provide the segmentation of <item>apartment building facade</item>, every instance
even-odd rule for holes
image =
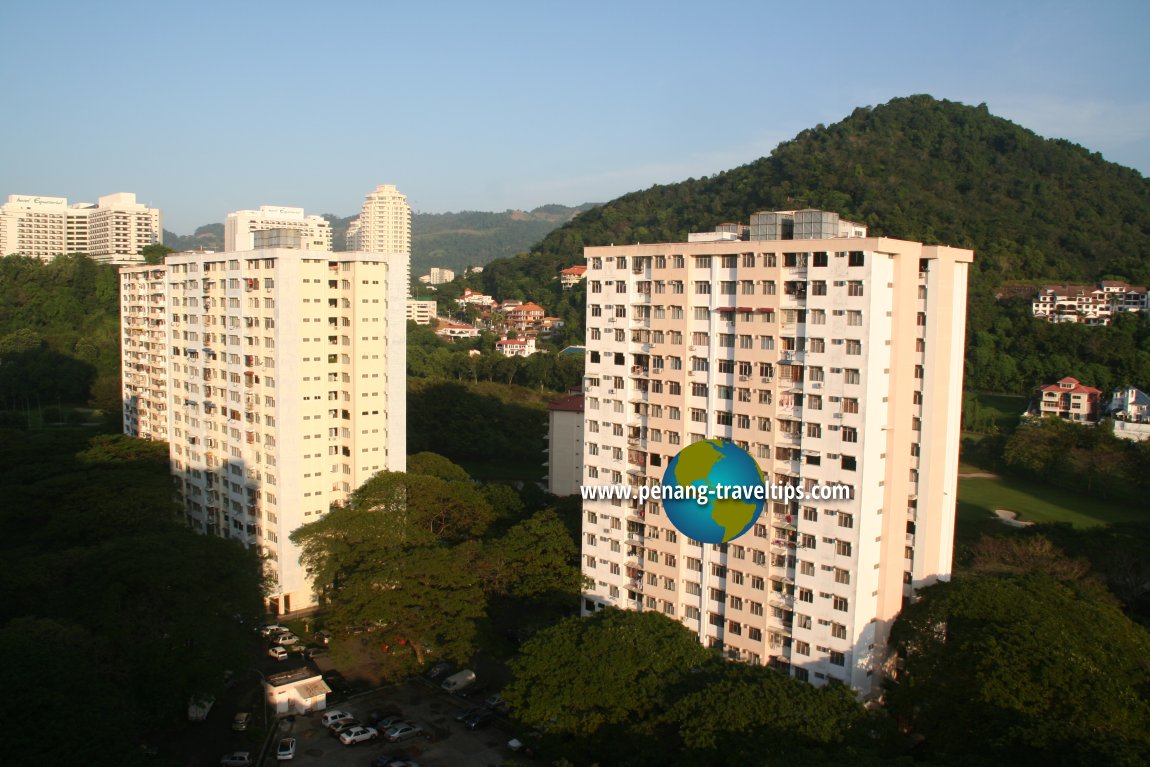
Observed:
[[[1123,281],[1103,281],[1095,285],[1050,285],[1042,287],[1032,301],[1032,316],[1053,323],[1078,323],[1090,325],[1109,325],[1113,317],[1118,314],[1150,311],[1150,294],[1145,286],[1133,286]]]
[[[755,457],[769,481],[809,489],[815,485],[850,485],[851,501],[768,502],[753,531],[725,545],[700,545],[675,530],[656,501],[586,500],[583,511],[583,571],[593,584],[584,594],[584,614],[609,606],[662,612],[679,620],[730,658],[771,665],[814,684],[840,680],[865,696],[878,693],[889,626],[913,590],[950,576],[956,490],[967,274],[972,252],[865,235],[865,228],[821,211],[788,211],[753,215],[749,225],[679,243],[585,248],[588,288],[583,485],[655,485],[670,461],[685,446],[705,438],[731,439]]]
[[[117,193],[99,197],[97,204],[83,203],[68,204],[67,198],[12,194],[0,208],[0,255],[17,254],[47,260],[67,253],[84,253],[101,262],[120,264],[142,263],[140,249],[162,241],[161,211],[136,202],[135,193]]]
[[[230,252],[252,250],[257,248],[255,232],[273,230],[288,230],[298,232],[301,246],[305,250],[330,252],[332,248],[332,233],[330,223],[320,215],[306,215],[303,208],[265,205],[256,210],[242,210],[229,213],[225,219],[224,250]]]
[[[121,334],[121,376],[124,432],[132,437],[168,441],[169,379],[168,365],[170,344],[167,268],[163,265],[120,268]]]
[[[142,398],[131,352],[152,351],[132,345],[125,351],[125,412],[127,432],[161,439],[166,428],[173,476],[188,525],[199,532],[234,539],[261,552],[274,585],[270,607],[277,613],[290,613],[314,605],[314,595],[289,533],[320,517],[378,471],[405,469],[406,436],[404,268],[387,254],[265,249],[235,252],[174,254],[159,268],[122,270],[124,338],[136,342],[140,328],[165,335],[166,361],[149,359],[148,383],[159,380],[160,365],[166,365],[166,410],[154,393]],[[164,325],[139,325],[139,318],[157,319],[162,305]]]
[[[410,272],[412,211],[406,197],[393,184],[383,184],[367,195],[357,219],[350,224],[347,234],[347,247],[349,251],[360,251],[390,254],[402,254],[407,260],[405,279],[407,294],[410,295]]]

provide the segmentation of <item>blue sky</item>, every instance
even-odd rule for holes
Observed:
[[[234,210],[268,204],[304,206],[309,212],[351,215],[376,183],[395,183],[419,212],[529,208],[542,204],[604,201],[636,189],[713,173],[752,161],[808,126],[839,121],[857,107],[916,93],[977,104],[1048,137],[1066,138],[1150,176],[1150,2],[967,2],[708,2],[394,2],[61,2],[7,4],[0,16],[7,33],[0,54],[6,98],[0,125],[0,192],[57,195],[92,201],[101,194],[128,190],[163,210],[165,227],[183,235]]]

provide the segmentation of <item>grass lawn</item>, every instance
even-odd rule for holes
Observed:
[[[978,525],[980,519],[993,515],[995,509],[1004,509],[1016,512],[1021,520],[1038,523],[1051,522],[1064,522],[1080,528],[1117,522],[1147,520],[1150,513],[1124,502],[1099,499],[1083,494],[1077,494],[1043,484],[1015,478],[993,478],[963,478],[958,481],[959,529],[961,535],[964,525]]]

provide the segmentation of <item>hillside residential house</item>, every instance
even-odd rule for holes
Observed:
[[[496,342],[496,348],[499,353],[507,357],[527,357],[537,352],[534,338],[529,338],[509,339],[505,338]]]
[[[1108,416],[1113,419],[1114,436],[1133,441],[1143,441],[1150,440],[1150,395],[1132,386],[1127,386],[1115,389],[1106,410]]]
[[[508,327],[518,331],[539,330],[542,326],[546,313],[544,308],[532,302],[524,303],[508,309],[505,301],[504,312]]]
[[[1037,415],[1042,417],[1053,416],[1077,423],[1097,423],[1099,416],[1100,397],[1102,392],[1098,389],[1083,384],[1073,377],[1065,377],[1058,382],[1038,388],[1037,407]]]
[[[461,305],[471,304],[479,306],[489,307],[496,303],[492,296],[473,291],[469,288],[465,288],[463,295],[455,301]]]
[[[440,319],[436,330],[436,334],[449,340],[453,340],[459,338],[474,338],[478,337],[480,333],[479,329],[473,326],[465,324],[452,322]]]
[[[571,288],[580,283],[585,277],[587,269],[585,265],[576,265],[560,271],[560,280],[562,289],[566,290]]]
[[[1104,281],[1096,285],[1048,285],[1041,288],[1031,304],[1033,317],[1045,319],[1052,323],[1080,323],[1090,325],[1108,325],[1115,314],[1127,312],[1142,312],[1150,310],[1150,298],[1145,287],[1132,286],[1122,281]]]

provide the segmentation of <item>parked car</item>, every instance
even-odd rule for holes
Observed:
[[[492,710],[483,708],[463,722],[468,730],[477,730],[486,727],[494,721],[495,715]]]
[[[280,625],[270,624],[271,625],[266,625],[260,628],[260,632],[263,637],[267,638],[284,633],[290,633],[289,629]]]
[[[441,685],[442,689],[451,692],[458,692],[475,683],[477,677],[474,671],[468,669],[464,669],[451,675],[445,679]]]
[[[339,736],[340,742],[346,746],[377,739],[379,734],[375,728],[366,726],[355,726],[345,729]]]
[[[393,726],[402,722],[403,720],[402,716],[398,714],[391,714],[385,715],[378,712],[372,712],[368,718],[368,724],[383,732]]]
[[[541,736],[541,732],[533,732],[513,738],[507,742],[507,747],[513,752],[518,753],[522,753],[528,756],[533,756],[536,750],[536,747]]]
[[[340,720],[328,726],[329,734],[333,737],[338,737],[345,731],[352,728],[362,726],[363,722],[353,718],[354,719]]]
[[[248,729],[252,715],[250,712],[240,712],[234,716],[232,724],[232,730],[237,731],[244,731]]]
[[[329,632],[322,630],[317,631],[313,634],[313,638],[318,642],[325,646],[329,644],[331,636]]]
[[[296,753],[297,743],[295,738],[288,738],[280,739],[277,749],[276,756],[276,760],[293,760]]]
[[[417,763],[408,759],[405,755],[390,755],[384,754],[379,756],[371,762],[371,767],[420,767]]]
[[[434,680],[440,679],[454,670],[455,666],[449,662],[444,661],[435,664],[427,671],[426,675],[429,679]]]
[[[310,659],[327,654],[328,650],[324,647],[313,646],[315,647],[309,647],[304,650],[304,654],[306,658]]]
[[[251,753],[246,751],[238,751],[224,755],[220,761],[220,767],[251,767],[253,764]]]
[[[485,700],[484,704],[487,708],[505,715],[510,711],[510,704],[499,694],[495,694],[490,696]]]
[[[400,742],[424,734],[422,727],[416,724],[405,722],[401,722],[388,729],[385,733],[386,739],[391,742]]]
[[[343,720],[349,720],[354,718],[351,714],[345,711],[336,709],[328,711],[321,717],[321,723],[324,727],[328,727],[335,722]]]
[[[274,646],[268,649],[267,654],[268,656],[281,661],[288,659],[288,652],[284,647],[278,646]]]
[[[465,722],[473,716],[483,710],[482,707],[477,706],[473,706],[461,710],[455,717],[455,721],[460,722]]]
[[[300,641],[298,636],[297,636],[289,632],[277,635],[273,638],[273,642],[277,645],[282,646],[289,646],[297,644]]]

